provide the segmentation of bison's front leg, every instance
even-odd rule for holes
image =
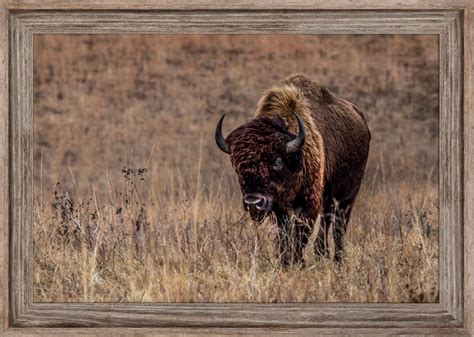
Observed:
[[[286,268],[292,264],[298,264],[303,262],[303,252],[313,229],[306,223],[293,216],[284,215],[286,216],[278,217],[278,226],[279,248],[281,263]]]
[[[279,252],[279,256],[280,262],[285,269],[291,264],[290,243],[290,229],[285,220],[278,220],[278,238]]]

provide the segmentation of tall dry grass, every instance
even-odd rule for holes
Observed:
[[[93,188],[90,194],[66,192],[58,184],[52,196],[35,199],[35,274],[35,301],[138,302],[307,302],[321,301],[366,302],[437,302],[438,241],[436,184],[433,177],[421,182],[414,177],[411,181],[396,182],[396,176],[378,180],[376,176],[369,177],[359,196],[346,240],[346,262],[339,268],[330,260],[315,260],[310,246],[306,251],[306,267],[296,265],[287,270],[282,269],[278,262],[275,225],[269,220],[259,225],[252,222],[243,212],[237,185],[224,183],[229,179],[224,175],[215,177],[215,183],[204,187],[200,182],[199,165],[184,172],[175,172],[172,167],[122,168],[123,179],[120,189],[110,185],[108,196],[99,198]]]
[[[35,36],[34,160],[34,300],[40,302],[58,301],[237,302],[343,301],[348,302],[437,302],[438,251],[437,166],[437,69],[436,38],[426,36],[51,36]],[[275,226],[270,220],[256,226],[243,212],[239,187],[227,157],[216,148],[213,138],[214,123],[221,112],[227,112],[225,133],[250,117],[261,92],[292,72],[303,72],[327,85],[340,96],[350,99],[365,111],[372,133],[371,153],[363,185],[354,209],[346,241],[346,262],[339,268],[329,259],[315,260],[310,245],[305,253],[307,264],[284,270],[278,264]]]

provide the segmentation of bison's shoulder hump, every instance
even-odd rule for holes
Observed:
[[[284,115],[293,111],[298,111],[300,105],[304,104],[305,99],[302,92],[296,86],[289,84],[278,84],[270,89],[263,95],[258,104],[258,109],[262,114],[266,114],[270,112],[273,112]]]

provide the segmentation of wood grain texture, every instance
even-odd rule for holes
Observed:
[[[10,109],[8,114],[8,87],[0,86],[0,114],[5,127],[0,133],[0,142],[8,142],[10,174],[5,170],[8,166],[3,151],[0,166],[4,189],[0,208],[2,223],[9,225],[10,243],[9,293],[10,299],[3,297],[4,317],[9,314],[7,334],[84,334],[123,333],[210,334],[331,334],[415,334],[456,335],[473,333],[472,296],[474,239],[472,226],[466,226],[474,217],[472,209],[474,186],[471,176],[474,165],[472,130],[474,126],[472,114],[463,113],[463,108],[472,106],[466,81],[470,78],[470,57],[466,57],[471,41],[465,27],[471,27],[470,16],[460,11],[469,4],[465,1],[441,1],[436,5],[423,1],[407,1],[403,6],[394,1],[384,3],[373,1],[358,1],[338,1],[329,5],[319,1],[281,1],[223,2],[214,1],[193,3],[176,1],[172,4],[142,3],[134,9],[183,9],[189,6],[197,11],[120,12],[116,11],[44,11],[10,12],[10,69]],[[438,34],[440,40],[440,304],[190,304],[46,304],[32,303],[32,124],[32,35],[38,33],[191,33],[297,33],[326,34],[343,33]],[[24,1],[5,3],[9,9],[128,9],[133,3],[107,1],[93,3],[82,1],[67,3]],[[376,11],[372,9],[399,7],[406,9],[427,8],[427,11]],[[300,11],[314,8],[337,9],[371,9],[357,12],[341,11]],[[291,11],[247,10],[270,8],[291,8]],[[221,9],[215,12],[203,9],[206,3]],[[0,46],[8,45],[7,38],[0,38]],[[7,24],[3,21],[2,33],[6,36]],[[8,139],[6,125],[10,115]]]
[[[474,26],[472,19],[474,16],[474,7],[465,12],[465,33],[464,40],[465,48],[464,53],[466,62],[464,72],[465,80],[464,101],[464,105],[467,111],[464,115],[464,128],[465,132],[464,137],[464,160],[465,164],[464,171],[464,194],[465,202],[464,247],[464,304],[465,308],[464,325],[469,332],[474,336],[474,222],[474,120],[474,78],[473,74],[474,70],[473,50],[474,36]]]
[[[196,328],[178,327],[168,327],[159,329],[141,328],[111,328],[107,329],[103,328],[99,329],[95,328],[87,329],[83,328],[63,329],[42,328],[26,329],[12,328],[4,336],[41,336],[45,337],[54,336],[68,337],[75,336],[180,336],[244,336],[333,336],[382,336],[386,335],[417,336],[469,336],[471,335],[462,328],[454,329],[430,329],[422,328],[400,329],[390,329],[390,332],[383,328],[338,329],[302,328],[297,330],[282,328],[278,329],[272,328],[235,328],[231,327],[225,328],[216,328],[200,327]]]
[[[438,304],[419,305],[415,304],[329,304],[302,304],[298,303],[286,304],[255,304],[244,303],[222,304],[212,304],[155,304],[151,305],[137,304],[67,304],[67,313],[64,304],[34,304],[22,318],[21,325],[26,326],[56,326],[99,327],[103,326],[132,327],[136,326],[149,327],[198,327],[202,326],[220,328],[228,327],[283,328],[293,328],[297,329],[306,328],[420,328],[436,329],[457,328],[461,326],[452,316]]]
[[[10,256],[9,281],[10,305],[9,318],[10,322],[15,320],[26,311],[26,307],[32,300],[32,260],[33,256],[32,227],[33,223],[31,218],[33,192],[32,177],[33,112],[32,107],[33,100],[32,93],[33,78],[32,63],[33,41],[31,32],[24,28],[15,16],[10,18],[11,44],[11,54],[10,73],[11,77],[10,98],[9,139],[9,198],[10,204],[9,215]]]
[[[453,10],[439,11],[386,11],[328,12],[304,10],[284,11],[256,11],[250,10],[228,11],[200,11],[193,11],[121,12],[117,11],[96,13],[51,11],[45,12],[20,12],[15,15],[25,28],[40,34],[57,33],[60,26],[60,32],[65,34],[124,33],[147,33],[170,34],[202,33],[209,34],[271,34],[350,34],[356,32],[360,34],[437,34],[445,29],[446,25],[455,17],[458,12]]]
[[[8,49],[9,51],[8,31],[5,27],[8,27],[8,12],[4,6],[0,6],[0,25],[3,29],[0,29],[0,127],[0,186],[1,190],[0,195],[0,232],[2,235],[0,247],[0,263],[2,267],[2,276],[0,280],[1,285],[2,301],[0,331],[2,331],[8,321],[8,310],[4,310],[8,305],[8,271],[8,242],[8,146],[8,113],[9,109],[8,86]]]
[[[183,0],[163,1],[145,0],[141,1],[137,0],[132,1],[120,0],[88,1],[90,0],[70,1],[12,0],[5,1],[8,8],[25,10],[34,9],[101,10],[143,10],[172,9],[189,10],[202,9],[206,10],[213,9],[226,9],[230,10],[239,9],[307,9],[330,10],[379,9],[440,9],[455,8],[460,9],[467,6],[472,2],[469,0],[407,0],[403,1],[397,0],[336,0],[332,1],[322,0],[208,0]]]
[[[462,42],[461,18],[459,13],[456,18],[448,24],[445,31],[440,36],[440,120],[439,127],[441,131],[439,135],[439,187],[440,255],[439,259],[440,273],[439,281],[440,301],[456,319],[462,322],[463,318],[462,306],[463,286],[462,278],[463,248],[463,172],[463,115],[462,111],[463,89]]]

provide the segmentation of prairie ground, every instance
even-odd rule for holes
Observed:
[[[65,36],[35,36],[34,93],[34,301],[39,302],[402,302],[436,302],[438,298],[438,146],[438,42],[435,36],[337,36],[153,35]],[[240,190],[228,158],[214,145],[213,130],[219,115],[227,113],[225,134],[251,117],[261,92],[293,73],[304,73],[329,87],[334,93],[355,103],[366,115],[372,134],[371,151],[363,185],[355,206],[346,239],[346,262],[338,268],[330,259],[315,260],[311,245],[305,250],[306,265],[283,270],[278,263],[275,226],[270,219],[259,225],[252,222],[242,210]]]

